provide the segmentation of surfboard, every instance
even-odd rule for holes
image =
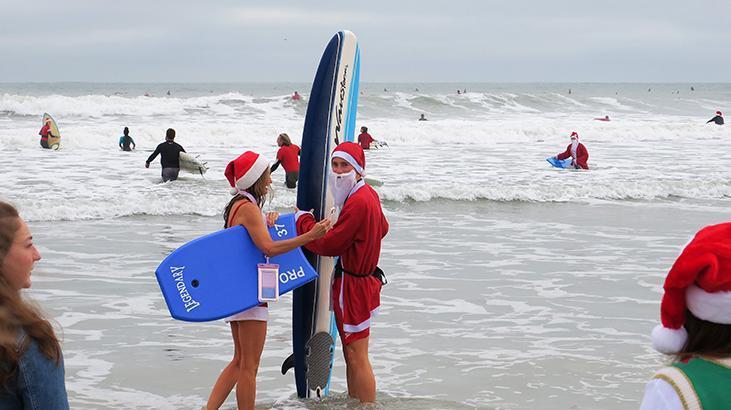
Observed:
[[[188,153],[180,152],[179,157],[180,169],[191,173],[203,175],[208,170],[207,163],[202,162],[196,157]]]
[[[548,162],[554,167],[563,169],[568,168],[571,166],[572,160],[571,158],[563,160],[558,160],[552,157],[550,157],[545,160]]]
[[[330,170],[330,153],[339,142],[354,141],[359,82],[360,60],[358,43],[355,35],[348,31],[340,31],[333,36],[327,45],[320,60],[309,98],[302,139],[300,175],[297,194],[297,205],[299,209],[313,209],[317,221],[326,217],[333,205],[332,195],[327,192],[327,176]],[[319,275],[317,279],[295,290],[293,296],[293,353],[282,365],[282,374],[293,367],[298,397],[305,398],[314,395],[321,397],[328,394],[337,332],[330,307],[330,289],[334,264],[334,258],[317,256],[305,250],[305,255]]]
[[[50,128],[51,134],[48,139],[48,145],[50,149],[57,150],[60,148],[61,135],[59,131],[56,123],[49,113],[44,113],[43,117],[42,124],[45,124],[47,120],[50,120]]]
[[[179,320],[195,322],[210,321],[226,317],[258,305],[258,273],[257,264],[265,262],[265,255],[255,246],[244,226],[236,226],[203,236],[183,245],[174,251],[161,262],[155,273],[163,296],[171,316]],[[279,264],[279,291],[283,294],[304,285],[317,278],[317,273],[308,262],[299,247],[287,253],[270,258],[270,263]],[[287,214],[279,217],[273,227],[268,229],[273,240],[282,240],[297,237],[294,214]]]

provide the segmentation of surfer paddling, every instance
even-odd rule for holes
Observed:
[[[364,402],[374,402],[376,397],[376,382],[368,355],[368,351],[371,321],[380,306],[380,293],[385,280],[383,273],[377,266],[380,254],[381,242],[390,228],[383,213],[378,195],[365,181],[365,153],[357,143],[345,142],[337,146],[332,155],[331,165],[332,171],[328,178],[329,188],[333,194],[335,207],[341,209],[337,222],[324,237],[305,245],[308,250],[322,256],[341,257],[336,266],[331,292],[331,301],[339,334],[343,345],[348,391],[349,396]],[[302,235],[317,227],[314,217],[310,212],[297,211],[297,232]]]
[[[713,118],[706,122],[706,124],[713,122],[714,123],[717,125],[724,125],[724,120],[721,111],[716,111],[716,115]]]
[[[579,137],[577,132],[572,132],[570,136],[571,142],[567,147],[566,151],[553,157],[555,160],[564,160],[572,157],[572,162],[571,166],[576,169],[582,169],[589,170],[587,161],[589,156],[588,151],[584,145],[578,142]]]
[[[274,242],[267,231],[267,226],[271,227],[279,216],[277,212],[263,213],[262,207],[272,182],[268,162],[261,156],[251,151],[247,151],[228,164],[224,173],[231,187],[232,198],[224,209],[224,227],[242,225],[248,232],[255,245],[267,256],[271,257],[285,253],[324,236],[330,227],[330,220],[324,220],[313,225],[307,233],[294,238]],[[234,345],[234,355],[231,361],[224,369],[216,381],[207,403],[206,409],[218,409],[224,402],[235,385],[238,409],[254,409],[256,394],[256,377],[267,331],[268,308],[265,303],[224,319],[230,324]]]

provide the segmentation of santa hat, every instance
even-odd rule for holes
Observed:
[[[235,196],[239,191],[244,191],[254,185],[257,181],[269,167],[269,163],[260,155],[251,151],[247,151],[241,155],[227,165],[224,173],[232,188],[230,193]]]
[[[332,157],[335,158],[340,158],[348,162],[354,168],[356,172],[362,176],[366,176],[365,169],[365,155],[361,146],[353,142],[345,142],[338,145],[333,152]]]
[[[722,112],[720,111],[716,111],[716,113],[718,116],[722,116]]]
[[[663,286],[665,291],[661,305],[661,318],[662,324],[655,327],[652,332],[653,347],[658,351],[667,354],[679,353],[685,346],[688,336],[684,326],[686,308],[699,319],[719,324],[731,325],[731,222],[706,227],[699,231],[682,252],[670,270]]]
[[[578,140],[579,136],[577,132],[572,132],[570,136],[571,137],[576,137]]]

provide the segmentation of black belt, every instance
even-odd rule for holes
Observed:
[[[341,277],[344,273],[356,277],[360,277],[360,278],[364,277],[373,276],[381,282],[382,286],[388,283],[387,279],[384,272],[377,266],[372,273],[364,274],[359,274],[347,271],[343,269],[340,258],[339,258],[334,270],[334,274],[336,278]]]

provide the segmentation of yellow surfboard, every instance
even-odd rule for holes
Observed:
[[[50,128],[51,134],[48,139],[48,145],[50,149],[57,150],[60,148],[60,144],[61,136],[55,121],[48,113],[44,113],[43,118],[43,124],[45,124],[47,120],[50,120]]]

